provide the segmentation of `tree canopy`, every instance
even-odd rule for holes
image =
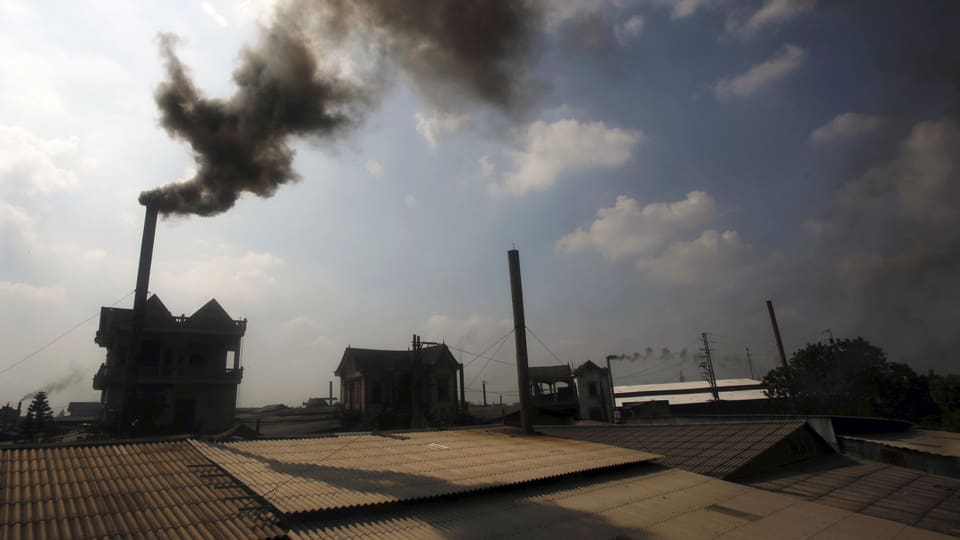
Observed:
[[[768,395],[779,403],[781,407],[792,412],[808,414],[832,414],[896,418],[914,421],[937,421],[942,411],[931,395],[927,377],[918,374],[906,364],[889,362],[883,350],[858,337],[808,345],[794,353],[786,366],[773,369],[764,378]],[[953,399],[960,401],[960,391]]]
[[[38,438],[52,426],[53,422],[53,413],[48,401],[46,392],[41,391],[36,393],[28,408],[26,416],[22,422],[21,426],[21,430],[24,435],[30,438]]]

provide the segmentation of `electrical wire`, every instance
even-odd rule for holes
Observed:
[[[489,365],[490,361],[499,361],[494,358],[504,343],[506,342],[506,336],[505,336],[492,354],[490,358],[488,358],[484,365],[469,381],[469,385],[472,385],[475,381],[482,373],[486,368]],[[506,363],[505,361],[500,363]]]
[[[562,362],[559,358],[533,331],[528,325],[526,329],[536,340],[542,346],[552,355],[559,365],[569,365],[566,363]]]
[[[53,345],[60,340],[99,315],[101,311],[97,310],[94,314],[73,326],[50,341],[41,347],[30,353],[21,359],[0,370],[0,375],[5,373],[34,357],[41,352]],[[121,302],[134,293],[136,291],[131,291],[111,304],[110,308]]]

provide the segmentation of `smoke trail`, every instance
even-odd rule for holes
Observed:
[[[19,401],[23,401],[31,399],[39,392],[46,392],[48,396],[56,392],[61,391],[79,382],[84,379],[85,372],[77,366],[72,366],[69,371],[59,378],[35,390],[24,395]]]
[[[328,141],[357,126],[382,92],[385,80],[382,68],[389,63],[400,67],[424,96],[441,109],[468,98],[505,110],[518,106],[524,93],[523,65],[529,57],[540,15],[539,7],[531,1],[495,0],[480,2],[458,2],[451,0],[396,2],[385,0],[327,0],[320,2],[293,0],[278,5],[272,25],[264,30],[256,47],[244,49],[233,77],[237,90],[228,100],[207,98],[194,84],[189,72],[176,55],[177,37],[168,34],[159,36],[160,52],[165,63],[167,80],[158,87],[155,98],[161,113],[161,124],[171,137],[189,143],[197,164],[195,177],[185,182],[170,184],[141,194],[140,201],[158,207],[161,213],[214,215],[230,209],[243,192],[270,198],[280,186],[300,178],[292,166],[294,152],[289,143],[292,136]],[[330,57],[360,42],[372,68],[350,78],[334,67]]]

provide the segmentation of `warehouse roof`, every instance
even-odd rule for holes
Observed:
[[[706,538],[755,539],[781,538],[856,539],[943,538],[943,536],[893,522],[710,478],[683,471],[644,465],[642,472],[634,469],[547,485],[530,485],[507,493],[499,492],[399,509],[391,512],[354,515],[335,520],[328,519],[295,523],[290,532],[291,538],[414,538],[418,539],[511,537],[516,538],[622,538],[671,539]]]
[[[714,423],[679,425],[589,425],[565,426],[539,426],[538,430],[550,435],[613,445],[661,454],[665,456],[658,462],[701,474],[722,478],[729,477],[742,471],[763,454],[790,437],[800,436],[807,429],[804,422],[792,420],[774,422]]]
[[[9,449],[0,450],[0,538],[71,538],[152,536],[226,538],[259,538],[281,536],[285,531],[277,526],[276,517],[268,508],[260,505],[250,493],[213,465],[186,440],[150,443]]]
[[[469,429],[437,432],[415,432],[389,435],[351,434],[323,438],[240,442],[221,444],[193,442],[202,453],[283,513],[309,512],[423,499],[539,480],[578,472],[653,460],[660,456],[629,449],[542,436],[516,436],[517,431],[510,429]]]
[[[813,502],[954,535],[960,535],[960,480],[887,464],[842,456],[831,456],[814,461],[795,465],[750,482],[753,487],[802,498]]]

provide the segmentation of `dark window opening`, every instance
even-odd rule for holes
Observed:
[[[597,397],[598,393],[598,386],[596,382],[589,382],[588,385],[588,393],[589,397]]]

